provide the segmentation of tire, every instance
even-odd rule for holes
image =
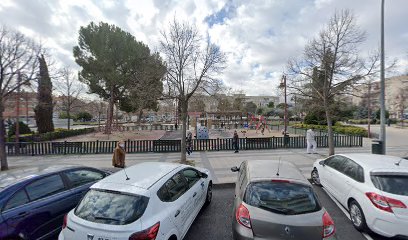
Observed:
[[[352,200],[349,205],[349,212],[351,221],[354,227],[359,231],[363,231],[367,230],[367,226],[364,214],[359,204],[354,200]]]
[[[209,182],[207,189],[205,204],[205,206],[207,206],[211,203],[212,199],[212,182]]]
[[[314,184],[318,186],[322,186],[320,182],[319,174],[316,168],[314,168],[311,173],[311,179]]]

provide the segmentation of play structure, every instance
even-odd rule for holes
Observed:
[[[250,123],[249,122],[249,127],[252,126],[253,123],[256,123],[256,128],[255,126],[256,134],[260,128],[261,129],[261,133],[264,134],[265,127],[268,131],[269,132],[271,132],[267,124],[267,120],[263,115],[259,115],[257,118],[255,115],[249,115]]]

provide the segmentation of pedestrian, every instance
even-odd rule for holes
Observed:
[[[177,132],[178,126],[177,121],[175,124],[175,129]]]
[[[186,142],[186,151],[189,156],[192,152],[192,133],[190,131],[187,133]]]
[[[306,133],[307,147],[307,153],[309,154],[313,153],[314,154],[318,153],[316,151],[317,144],[315,140],[315,136],[314,127],[309,128]]]
[[[239,137],[237,132],[235,129],[233,137],[233,146],[235,150],[234,154],[235,153],[238,153],[239,151]]]
[[[120,168],[124,168],[125,166],[125,153],[126,155],[125,149],[125,145],[124,141],[119,141],[116,148],[115,147],[112,159],[112,165],[115,167]]]

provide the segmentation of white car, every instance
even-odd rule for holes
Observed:
[[[391,156],[371,154],[337,154],[329,157],[323,160],[318,160],[314,163],[311,175],[312,181],[316,184],[320,184],[342,205],[349,211],[350,217],[355,228],[361,231],[367,228],[381,235],[388,237],[408,237],[408,161],[402,158]]]
[[[71,210],[64,218],[63,228],[59,236],[58,240],[76,240],[80,239],[91,240],[136,240],[141,239],[174,240],[183,238],[202,207],[211,202],[212,194],[212,177],[208,170],[190,166],[172,163],[147,162],[134,165],[109,176],[93,185],[75,209]]]

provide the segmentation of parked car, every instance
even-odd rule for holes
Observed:
[[[314,191],[312,186],[299,170],[292,164],[288,162],[274,161],[264,161],[252,160],[250,161],[243,161],[239,168],[234,166],[231,170],[238,173],[235,190],[235,198],[233,206],[232,229],[234,239],[238,240],[261,239],[285,240],[288,239],[305,239],[309,240],[336,239],[334,222],[327,211],[322,207]]]
[[[391,156],[372,154],[338,154],[329,157],[323,160],[318,160],[314,163],[311,175],[313,182],[317,184],[321,184],[335,199],[349,211],[351,220],[355,228],[361,231],[368,228],[377,233],[386,237],[403,236],[408,237],[408,161],[402,158]]]
[[[0,173],[0,239],[44,239],[53,236],[56,238],[58,233],[61,229],[64,215],[77,205],[81,198],[88,190],[90,185],[110,174],[104,171],[88,167],[61,165],[59,166],[45,166],[21,168]]]
[[[75,209],[69,212],[65,218],[63,227],[58,240],[94,239],[113,240],[126,240],[147,239],[168,240],[183,239],[188,230],[202,207],[212,201],[212,178],[209,170],[173,163],[147,162],[134,165],[109,176],[98,183],[94,184]]]

